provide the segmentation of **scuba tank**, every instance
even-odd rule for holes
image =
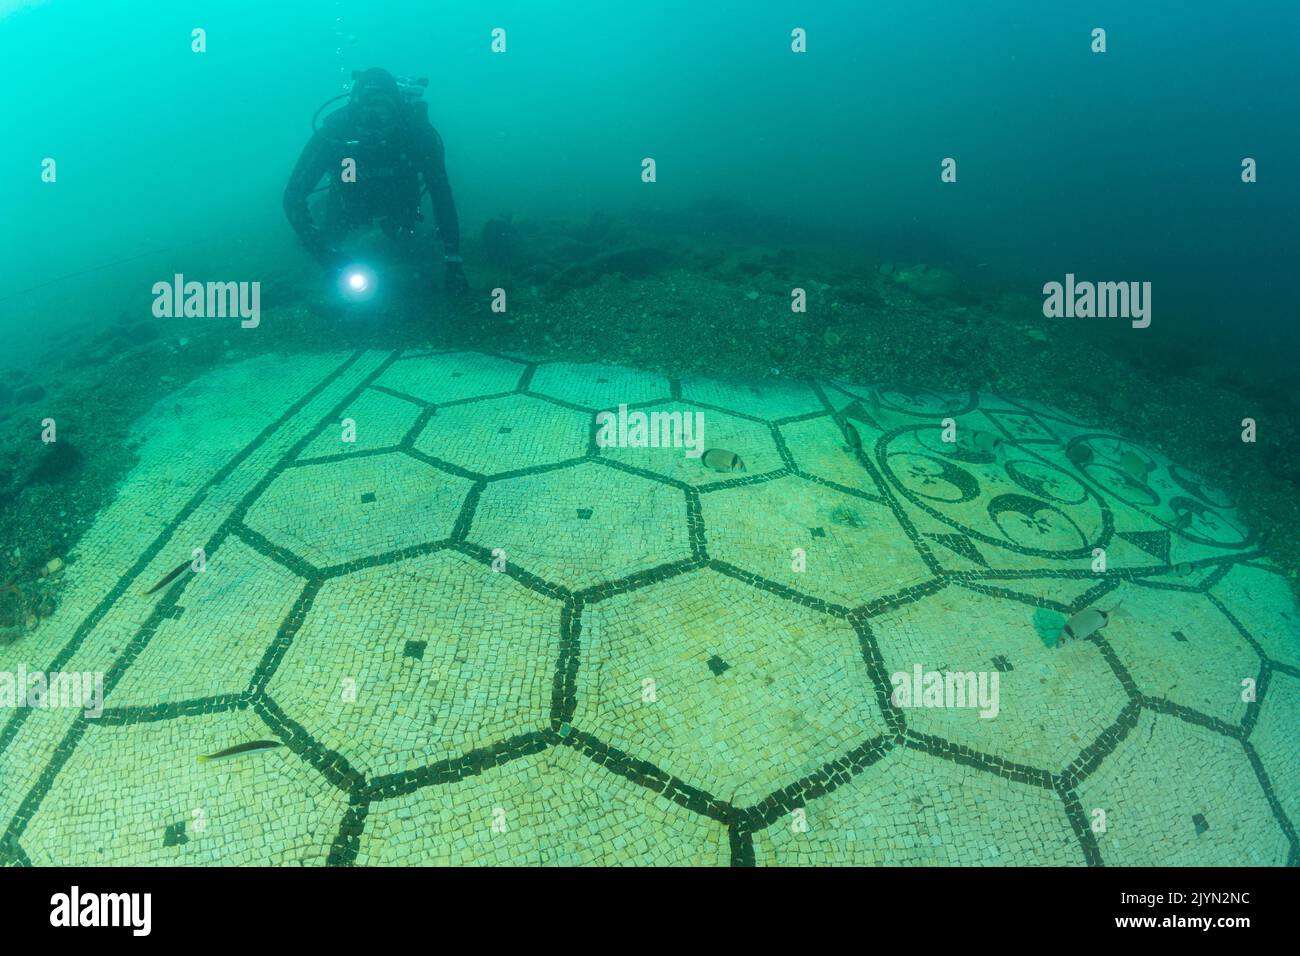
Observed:
[[[428,121],[428,105],[424,97],[430,82],[427,77],[414,78],[404,77],[396,77],[403,104],[419,118]]]

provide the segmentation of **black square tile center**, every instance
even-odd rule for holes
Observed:
[[[166,827],[164,833],[164,846],[169,847],[181,845],[188,842],[188,837],[186,833],[186,822],[182,820]]]

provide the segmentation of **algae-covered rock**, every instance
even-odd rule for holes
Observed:
[[[28,479],[29,484],[52,484],[62,482],[71,478],[83,464],[83,456],[79,449],[68,441],[62,439],[44,446],[41,454]]]
[[[849,281],[837,287],[835,293],[838,300],[849,304],[866,306],[870,308],[879,308],[884,305],[884,301],[879,292],[873,287],[863,282]]]
[[[617,250],[592,259],[588,265],[596,273],[619,273],[630,278],[641,278],[655,273],[667,267],[673,260],[672,254],[666,249],[648,246],[642,246]]]
[[[716,271],[722,277],[733,280],[744,280],[768,272],[783,273],[791,264],[791,259],[781,251],[773,251],[765,248],[755,247],[730,250],[718,265]]]
[[[24,620],[27,612],[25,603],[22,593],[15,587],[11,585],[0,588],[0,628],[18,627]]]

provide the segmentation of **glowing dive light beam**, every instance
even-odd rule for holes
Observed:
[[[360,264],[347,266],[342,272],[339,279],[339,286],[341,294],[347,299],[354,302],[365,301],[373,296],[377,285],[377,281],[374,272],[365,266]]]

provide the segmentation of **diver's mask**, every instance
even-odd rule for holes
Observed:
[[[318,121],[326,108],[342,99],[348,99],[354,127],[362,140],[379,139],[402,123],[407,115],[427,117],[427,106],[422,99],[430,83],[427,78],[396,77],[379,67],[353,72],[350,91],[329,99],[318,108],[312,119],[313,133],[321,128]]]
[[[399,102],[381,91],[365,90],[354,99],[354,111],[359,128],[364,133],[370,136],[382,135],[396,126],[399,118]]]
[[[394,77],[385,70],[375,68],[355,73],[351,97],[352,110],[358,128],[365,138],[378,137],[391,130],[399,124],[402,101],[400,88]]]

